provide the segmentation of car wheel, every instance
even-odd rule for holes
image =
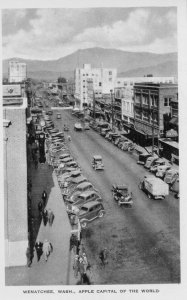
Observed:
[[[87,226],[87,221],[86,223],[85,221],[81,223],[81,227],[84,228],[88,227]]]
[[[103,211],[100,211],[98,215],[99,218],[103,217],[104,215]]]
[[[148,198],[151,199],[151,194],[148,194]]]

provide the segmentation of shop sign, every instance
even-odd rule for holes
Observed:
[[[8,95],[8,97],[15,96],[21,96],[21,85],[17,85],[19,84],[15,85],[3,85],[3,97],[7,97]]]

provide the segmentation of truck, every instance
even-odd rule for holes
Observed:
[[[148,198],[158,199],[163,199],[168,195],[169,195],[169,185],[159,178],[157,178],[153,176],[144,176],[143,180],[140,182],[139,187],[142,190],[148,195]]]

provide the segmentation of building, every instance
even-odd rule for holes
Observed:
[[[76,106],[80,108],[81,109],[86,106],[92,106],[93,104],[93,94],[94,92],[95,97],[98,98],[102,98],[103,94],[109,94],[111,89],[113,90],[115,85],[117,73],[117,69],[103,68],[92,68],[90,64],[84,64],[83,68],[76,68],[75,73],[75,92]],[[91,84],[93,88],[93,92],[91,92],[90,93],[90,88]]]
[[[27,134],[27,99],[24,94],[24,88],[17,84],[3,85],[3,118],[4,140],[3,149],[4,147],[4,206],[5,250],[5,266],[15,266],[26,265],[26,250],[28,246],[28,218],[27,195],[27,140],[26,142]]]
[[[27,68],[26,63],[24,63],[16,61],[9,61],[8,72],[8,79],[9,83],[19,83],[24,82],[27,78]]]
[[[178,84],[150,83],[144,82],[146,83],[135,83],[134,88],[134,125],[133,132],[135,141],[139,144],[143,146],[151,144],[153,135],[157,139],[165,134],[166,128],[166,121],[168,117],[171,113],[171,104],[173,100],[177,98],[178,90]]]
[[[142,82],[157,83],[175,83],[176,80],[175,77],[158,77],[150,75],[145,75],[147,76],[137,77],[118,77],[116,78],[115,87],[129,87],[133,88],[134,84],[138,82],[138,83]]]

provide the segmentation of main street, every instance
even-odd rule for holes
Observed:
[[[77,132],[73,131],[74,123],[78,120],[68,111],[62,111],[62,120],[56,120],[56,109],[53,116],[54,123],[58,129],[63,130],[63,125],[67,123],[70,127],[70,134],[72,138],[69,146],[72,154],[80,165],[83,173],[101,194],[106,212],[105,217],[92,222],[84,231],[83,235],[88,254],[89,259],[94,271],[96,280],[95,284],[120,284],[159,283],[180,282],[179,233],[179,200],[175,199],[171,193],[164,201],[150,200],[138,187],[139,180],[147,173],[142,166],[137,165],[135,157],[120,150],[91,129],[89,131]],[[119,182],[127,183],[132,190],[134,203],[132,208],[119,207],[112,198],[111,188],[113,183]],[[102,155],[105,167],[105,171],[93,171],[91,164],[93,154],[98,154]],[[99,266],[98,252],[105,247],[109,250],[109,263],[104,269]]]

